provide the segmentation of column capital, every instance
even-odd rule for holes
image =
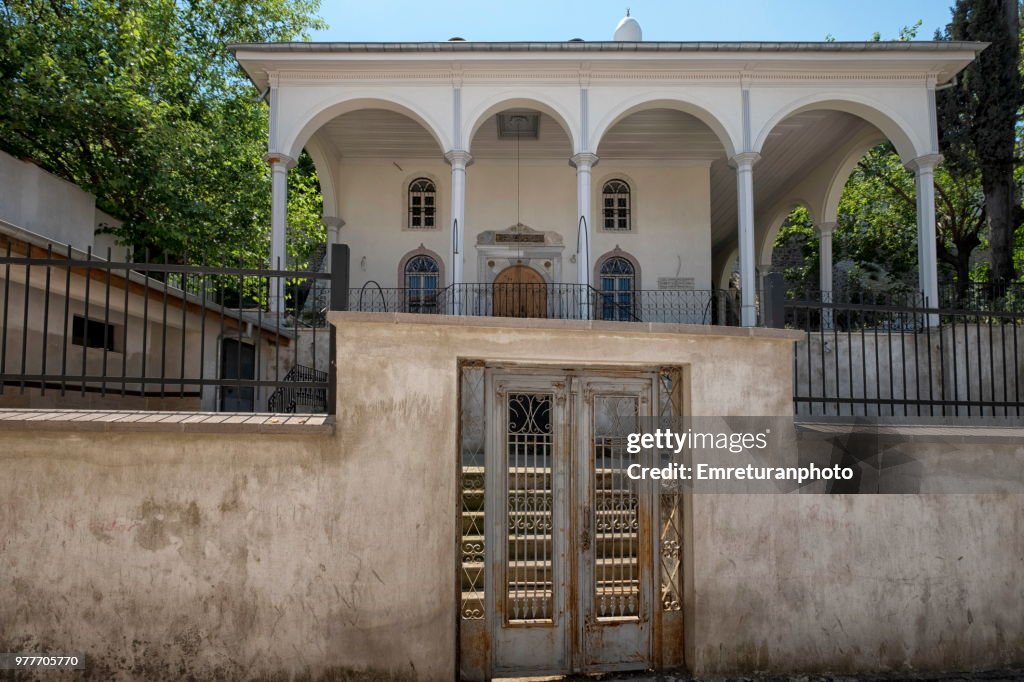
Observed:
[[[933,153],[916,158],[904,164],[906,168],[914,172],[925,170],[932,170],[934,166],[942,162],[943,158],[942,154],[938,153]]]
[[[591,152],[581,152],[570,157],[569,164],[579,170],[589,170],[598,163],[599,157],[595,154]]]
[[[837,221],[826,221],[814,226],[816,230],[822,236],[826,235],[831,236],[834,232],[837,226]]]
[[[451,166],[464,168],[470,165],[474,161],[471,155],[468,151],[462,150],[452,150],[445,153],[445,158]]]
[[[757,152],[742,152],[735,155],[729,159],[729,162],[732,167],[739,169],[743,167],[751,167],[759,161],[761,157]]]
[[[326,215],[322,217],[321,221],[324,226],[329,229],[341,229],[346,223],[341,217],[327,216]]]
[[[276,166],[282,166],[286,169],[290,169],[296,165],[296,160],[289,156],[281,153],[273,152],[268,152],[263,156],[263,160],[271,166],[272,168]]]

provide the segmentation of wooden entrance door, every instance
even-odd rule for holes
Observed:
[[[507,268],[498,274],[493,283],[493,292],[492,315],[499,317],[546,318],[548,310],[547,297],[547,286],[541,274],[526,265],[515,265]]]

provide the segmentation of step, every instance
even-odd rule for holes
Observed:
[[[634,609],[639,598],[639,584],[634,582],[628,588],[618,587],[598,587],[595,592],[593,605],[598,617],[612,617],[624,615],[623,611],[628,612],[631,604]],[[483,613],[484,603],[484,593],[480,590],[463,590],[461,594],[461,605],[463,611],[470,610]],[[551,597],[550,586],[544,586],[532,591],[522,590],[513,590],[508,593],[509,599],[526,599],[531,597],[546,600],[550,603]],[[511,604],[509,604],[507,613],[513,613]]]
[[[601,585],[613,586],[624,582],[628,583],[637,580],[638,570],[635,557],[598,559],[596,563],[596,577]],[[512,584],[519,586],[540,585],[551,583],[551,562],[538,560],[509,561],[509,575]],[[483,585],[484,562],[480,561],[462,562],[461,581],[463,589]]]
[[[472,509],[470,510],[464,510],[461,515],[462,525],[462,533],[465,535],[479,535],[484,532],[485,514],[482,509]],[[599,510],[594,513],[598,520],[622,516],[628,512],[621,510]],[[549,515],[551,512],[543,511],[535,511],[531,512],[514,512],[511,517],[516,518],[527,516]]]
[[[507,479],[510,488],[514,489],[526,486],[550,489],[551,467],[509,467]],[[632,482],[627,477],[624,470],[603,468],[595,470],[595,484],[598,489],[606,489],[612,486],[617,480],[621,483]],[[464,493],[470,491],[483,489],[484,473],[484,467],[472,466],[463,466],[462,471]],[[538,481],[543,481],[543,485],[538,485]]]
[[[598,556],[607,557],[618,556],[616,557],[633,556],[639,549],[639,540],[637,536],[609,533],[598,533],[594,540],[594,549]],[[537,559],[539,553],[546,552],[549,557],[552,550],[551,544],[552,536],[548,534],[509,537],[507,552],[510,558],[529,559]],[[471,548],[484,546],[484,536],[476,534],[463,536],[462,542]]]

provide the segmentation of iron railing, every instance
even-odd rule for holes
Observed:
[[[832,416],[907,416],[1020,417],[1024,412],[1024,310],[985,310],[926,307],[919,296],[895,303],[870,301],[836,303],[811,300],[790,300],[785,303],[787,326],[807,331],[794,350],[794,401],[797,414]]]
[[[267,404],[267,411],[273,413],[290,413],[303,412],[322,413],[328,411],[328,391],[326,387],[329,380],[328,372],[301,365],[296,365],[285,375],[284,379],[287,384],[279,387],[271,394]],[[319,383],[324,384],[325,388],[297,388],[293,386],[300,384]]]
[[[349,310],[366,312],[392,312],[500,317],[544,318],[566,320],[592,319],[609,321],[702,324],[738,324],[739,294],[737,290],[636,290],[602,291],[586,285],[557,283],[547,284],[518,283],[512,284],[466,283],[435,289],[385,288],[371,282],[350,292]]]
[[[333,374],[328,372],[332,329],[321,328],[325,311],[305,305],[330,281],[331,273],[154,262],[121,262],[100,258],[92,252],[38,247],[7,237],[0,256],[0,406],[54,406],[154,409],[215,410],[238,412],[257,412],[277,389],[308,391],[317,396],[332,392]],[[292,370],[301,364],[315,368],[316,373],[299,375]],[[331,400],[320,400],[324,412],[334,408]]]

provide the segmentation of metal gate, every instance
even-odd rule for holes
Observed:
[[[550,373],[491,367],[482,371],[477,389],[485,397],[477,415],[463,413],[463,443],[476,439],[477,459],[467,464],[467,449],[463,448],[462,621],[460,663],[463,679],[649,669],[656,666],[655,628],[665,598],[655,599],[658,576],[658,490],[653,482],[632,480],[626,474],[629,464],[654,465],[650,452],[632,455],[626,451],[626,436],[640,429],[640,416],[654,416],[663,384],[658,372],[604,373]],[[475,592],[467,599],[467,579],[478,568]],[[467,419],[481,418],[482,427],[474,430]],[[468,510],[475,497],[484,509]],[[673,601],[678,608],[678,587],[672,585]]]

